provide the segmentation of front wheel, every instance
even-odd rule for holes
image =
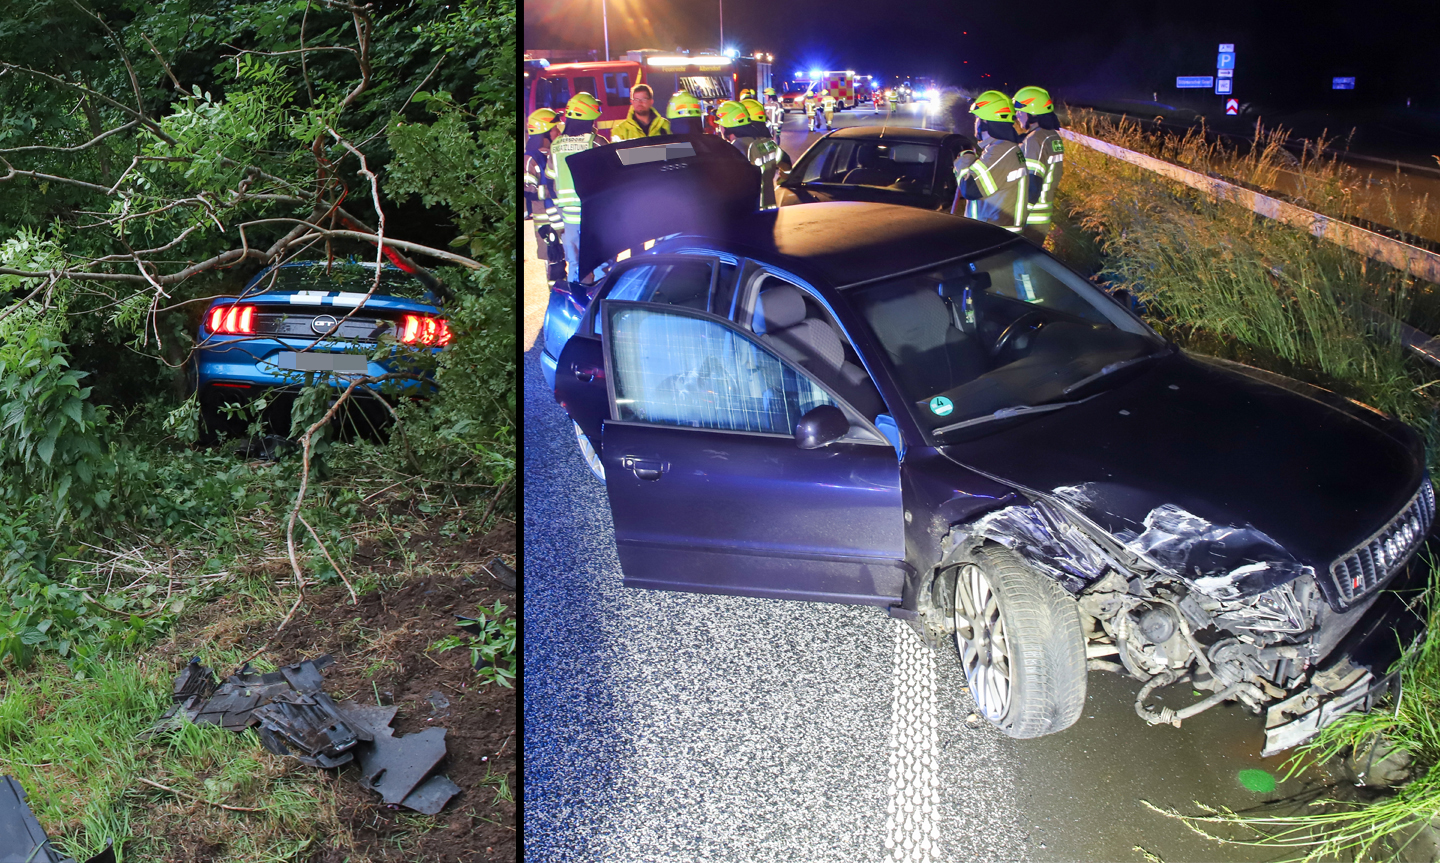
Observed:
[[[1016,554],[1000,546],[985,546],[960,564],[954,575],[953,611],[957,645],[970,689],[980,714],[1012,738],[1032,738],[1058,732],[1077,722],[1086,700],[1086,652],[1077,603],[1058,583],[1032,571]]]

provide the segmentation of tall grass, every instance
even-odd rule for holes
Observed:
[[[1057,253],[1099,257],[1088,262],[1116,287],[1124,287],[1148,304],[1153,324],[1181,343],[1204,352],[1217,353],[1312,382],[1371,405],[1428,430],[1436,407],[1431,384],[1440,379],[1440,370],[1414,359],[1375,310],[1400,320],[1426,322],[1435,288],[1342,248],[1085,147],[1067,147],[1066,173],[1057,197],[1071,231],[1057,243]],[[1182,136],[1143,135],[1136,124],[1111,124],[1092,117],[1081,123],[1080,131],[1157,154],[1199,170],[1224,166],[1230,175],[1262,180],[1278,164],[1273,143],[1242,156],[1193,132]],[[1344,170],[1318,156],[1298,166],[1316,190],[1337,186]]]
[[[1192,350],[1224,356],[1320,385],[1400,417],[1428,434],[1433,471],[1440,370],[1410,354],[1375,310],[1435,333],[1440,316],[1436,287],[1234,205],[1078,145],[1068,149],[1052,246],[1059,255],[1141,298],[1152,324]],[[1244,814],[1203,807],[1209,814],[1197,817],[1168,812],[1203,833],[1202,824],[1219,824],[1254,831],[1247,842],[1293,851],[1300,860],[1330,860],[1397,854],[1440,810],[1440,701],[1440,566],[1432,564],[1429,638],[1406,659],[1405,693],[1398,707],[1342,718],[1297,752],[1291,770],[1369,749],[1379,738],[1412,757],[1417,779],[1367,802],[1316,800],[1315,811],[1298,814]],[[1268,189],[1284,173],[1303,194],[1301,204],[1337,216],[1353,215],[1353,171],[1321,155],[1287,160],[1283,132],[1256,131],[1260,144],[1245,154],[1205,140],[1201,132],[1170,136],[1132,124],[1071,115],[1079,131],[1198,170]]]

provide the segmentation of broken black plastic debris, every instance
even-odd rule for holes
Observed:
[[[516,589],[518,577],[516,571],[501,558],[495,557],[485,565],[484,569],[496,579],[504,589],[512,591]]]
[[[323,690],[322,670],[334,662],[328,654],[265,673],[252,673],[248,663],[217,685],[213,671],[193,658],[175,681],[172,706],[144,736],[149,736],[177,728],[182,716],[195,723],[214,724],[237,732],[254,725],[263,747],[274,754],[293,757],[310,767],[335,768],[359,760],[363,786],[381,794],[387,804],[402,805],[424,814],[436,815],[460,789],[444,776],[430,774],[446,754],[445,729],[435,728],[396,739],[390,726],[398,707],[363,706],[348,701],[338,706]]]
[[[53,848],[48,837],[27,803],[24,789],[16,779],[7,775],[0,778],[0,863],[75,863],[73,858],[63,856]],[[113,841],[101,852],[87,859],[86,863],[114,863]]]

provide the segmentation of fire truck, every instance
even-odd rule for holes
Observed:
[[[631,86],[641,83],[649,83],[642,63],[629,59],[604,62],[558,63],[539,70],[526,70],[535,74],[535,80],[530,84],[526,110],[527,115],[539,108],[549,108],[563,114],[567,102],[576,93],[587,92],[595,96],[601,105],[602,113],[595,130],[608,140],[610,128],[628,116]],[[657,106],[663,113],[663,105],[657,99]]]

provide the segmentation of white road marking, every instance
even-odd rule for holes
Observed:
[[[890,783],[885,838],[888,860],[898,863],[925,863],[935,859],[939,851],[939,795],[937,761],[937,718],[935,657],[918,634],[904,621],[896,620],[891,727],[890,738]]]

